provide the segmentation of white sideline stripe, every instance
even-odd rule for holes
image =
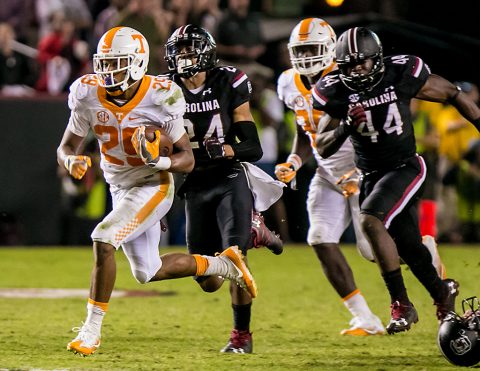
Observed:
[[[0,291],[0,297],[3,298],[59,298],[78,297],[87,298],[89,295],[89,289],[62,289],[40,288],[2,288]],[[123,297],[128,296],[128,291],[122,290],[114,290],[111,297]]]

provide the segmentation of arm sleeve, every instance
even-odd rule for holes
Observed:
[[[241,161],[254,162],[260,160],[263,155],[263,153],[257,131],[255,123],[250,121],[242,121],[236,122],[233,126],[234,132],[236,136],[239,140],[239,142],[231,145],[234,152],[235,153],[234,158]]]

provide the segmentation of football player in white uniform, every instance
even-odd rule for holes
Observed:
[[[309,188],[307,204],[310,226],[308,233],[308,244],[313,247],[320,261],[326,277],[342,299],[344,304],[353,316],[350,328],[342,330],[340,334],[358,336],[383,334],[385,330],[379,318],[373,314],[363,296],[355,283],[352,271],[339,247],[340,238],[352,220],[357,240],[357,247],[362,256],[371,261],[375,260],[370,246],[361,231],[358,220],[359,211],[358,198],[358,177],[354,162],[354,152],[350,142],[346,141],[338,152],[328,159],[322,159],[315,149],[315,137],[323,112],[312,108],[311,90],[319,78],[337,67],[334,61],[336,37],[334,31],[326,21],[318,18],[309,18],[301,21],[292,31],[288,47],[293,68],[283,72],[278,81],[277,90],[280,99],[295,112],[297,130],[291,153],[285,163],[277,164],[275,173],[278,179],[286,183],[295,182],[296,171],[314,154],[318,166]]]
[[[191,276],[220,276],[234,281],[248,291],[252,297],[256,297],[256,285],[237,246],[232,246],[216,257],[173,253],[160,256],[158,249],[161,234],[160,221],[172,205],[174,194],[174,185],[171,172],[190,172],[195,164],[189,140],[184,128],[185,100],[181,89],[170,80],[162,76],[154,77],[146,74],[149,57],[149,44],[140,32],[128,27],[116,27],[105,33],[100,40],[93,59],[95,74],[84,75],[72,84],[69,97],[70,119],[57,152],[58,162],[76,179],[81,179],[91,164],[91,158],[79,153],[83,139],[91,129],[98,140],[101,152],[101,166],[105,178],[110,187],[114,208],[97,226],[91,234],[95,259],[87,308],[87,317],[76,338],[67,344],[67,349],[85,355],[91,355],[99,347],[102,323],[114,285],[116,273],[115,251],[121,247],[128,258],[134,277],[141,283]],[[158,154],[161,135],[168,135],[174,146],[174,154],[168,157]],[[163,134],[157,129],[155,138],[151,143],[146,139],[145,128],[146,123],[162,128]]]

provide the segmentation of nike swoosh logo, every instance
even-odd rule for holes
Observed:
[[[136,120],[142,117],[139,116],[134,116],[136,117],[132,116],[129,116],[128,119],[130,121]]]

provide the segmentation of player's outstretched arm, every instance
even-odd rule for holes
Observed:
[[[439,75],[432,74],[428,78],[426,82],[417,94],[416,98],[424,100],[451,104],[468,120],[476,127],[480,133],[480,109],[475,101],[472,100],[468,95],[464,93],[455,85]]]

